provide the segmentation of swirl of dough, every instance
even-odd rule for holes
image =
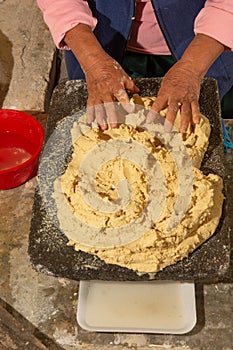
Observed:
[[[70,240],[75,239],[85,245],[106,248],[127,244],[140,238],[145,232],[149,231],[162,212],[165,202],[166,189],[164,176],[161,166],[149,149],[139,142],[132,140],[131,135],[134,127],[123,125],[118,129],[108,129],[104,134],[111,137],[104,142],[100,140],[94,145],[91,140],[97,140],[96,135],[103,132],[93,128],[77,139],[74,148],[80,152],[73,152],[73,158],[61,180],[62,191],[75,216],[71,220],[75,221],[75,232],[69,229],[61,216],[62,226],[69,235]],[[134,133],[139,135],[141,133],[135,129]],[[149,135],[144,135],[145,140]]]
[[[82,116],[72,129],[74,149],[72,160],[69,164],[65,173],[60,179],[61,183],[60,193],[64,195],[67,203],[71,211],[67,210],[64,216],[64,207],[59,218],[62,228],[71,241],[76,241],[85,246],[100,248],[109,248],[128,244],[138,239],[151,229],[158,220],[164,222],[167,235],[180,222],[188,206],[192,187],[192,165],[177,131],[169,134],[164,133],[163,125],[157,124],[149,125],[145,123],[144,109],[138,113],[127,115],[125,122],[116,129],[109,129],[102,131],[97,128],[88,128]],[[181,173],[181,177],[174,175],[171,183],[171,174],[176,174]],[[163,217],[170,217],[170,221],[165,221]]]

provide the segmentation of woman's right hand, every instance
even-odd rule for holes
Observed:
[[[103,50],[93,33],[90,27],[84,24],[79,24],[67,32],[64,41],[71,49],[77,58],[85,74],[88,92],[87,111],[87,121],[90,123],[95,120],[102,129],[107,129],[109,124],[113,127],[117,127],[118,119],[113,101],[119,101],[127,112],[132,112],[133,107],[129,102],[127,91],[136,92],[140,92],[132,80],[118,63]]]
[[[97,60],[89,69],[85,71],[88,92],[87,111],[87,121],[90,123],[95,120],[102,129],[106,129],[108,124],[116,128],[118,120],[116,111],[112,102],[116,101],[120,102],[127,112],[132,112],[133,107],[129,102],[129,98],[126,90],[133,92],[138,92],[139,90],[134,83],[132,79],[128,76],[119,63],[107,55],[101,61]]]

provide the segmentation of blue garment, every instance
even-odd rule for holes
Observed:
[[[94,33],[104,49],[109,55],[121,63],[126,47],[132,24],[135,7],[135,0],[87,0],[94,17],[98,20]],[[206,2],[202,0],[188,1],[186,0],[152,0],[158,22],[171,52],[178,61],[194,36],[193,28],[195,19],[197,15]],[[218,83],[220,99],[222,98],[233,85],[233,52],[224,52],[214,63],[207,72],[206,76],[215,78]],[[78,62],[71,51],[66,51],[66,62],[69,79],[83,79],[84,75]]]

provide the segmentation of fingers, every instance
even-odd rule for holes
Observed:
[[[90,124],[94,121],[95,117],[95,113],[94,106],[90,105],[87,104],[87,108],[86,113],[87,123]]]
[[[118,115],[117,108],[116,104],[112,101],[110,102],[103,102],[97,105],[92,106],[88,107],[86,113],[87,123],[90,124],[95,120],[96,122],[102,130],[107,130],[109,125],[112,128],[116,128],[121,121],[120,122],[120,118]],[[128,112],[126,113],[132,113],[134,109],[134,105],[129,102],[125,102],[123,103],[122,104],[123,108]]]
[[[106,60],[95,65],[96,68],[85,72],[88,92],[87,113],[87,122],[91,123],[95,120],[104,131],[108,126],[108,124],[112,127],[116,127],[118,123],[117,112],[113,102],[117,100],[127,112],[131,114],[134,110],[134,105],[130,103],[129,97],[126,91],[139,92],[139,90],[132,79],[128,76],[119,63],[108,56],[106,56]],[[102,105],[102,107],[98,107],[98,105]]]
[[[193,101],[191,104],[187,101],[181,102],[173,101],[169,103],[164,99],[156,100],[147,115],[146,122],[149,123],[157,122],[161,121],[161,117],[160,113],[163,109],[167,108],[166,116],[164,123],[164,128],[166,132],[171,132],[177,115],[178,111],[180,111],[181,119],[179,129],[180,133],[185,133],[188,128],[190,123],[198,124],[201,118],[201,114],[199,109],[199,105],[197,101]]]
[[[120,84],[120,88],[116,91],[112,93],[111,92],[105,93],[98,99],[92,98],[93,94],[89,97],[87,105],[88,106],[86,114],[87,120],[89,124],[95,120],[102,130],[106,130],[109,124],[112,128],[116,128],[118,124],[118,118],[117,113],[116,106],[114,102],[115,98],[120,103],[127,113],[133,113],[135,105],[131,103],[129,97],[125,89],[127,85],[127,89],[134,92],[138,92],[139,90],[132,80],[128,76],[121,80],[123,81]],[[123,80],[125,83],[124,85]]]
[[[191,103],[192,117],[192,121],[193,119],[194,124],[199,124],[199,123],[201,119],[201,113],[200,113],[198,101],[195,101]]]
[[[104,103],[104,107],[106,114],[109,125],[113,128],[116,128],[118,125],[118,118],[115,104],[111,102],[109,103]]]
[[[187,130],[190,123],[193,122],[194,124],[198,124],[200,121],[201,117],[201,113],[200,113],[198,101],[192,101],[191,104],[188,102],[183,102],[180,108],[181,117],[180,128],[180,132],[185,133]]]
[[[109,126],[112,128],[117,128],[119,121],[116,103],[114,103],[114,97],[116,97],[126,111],[128,113],[132,113],[134,109],[134,105],[130,103],[129,98],[125,90],[121,89],[113,97],[109,96],[103,101],[98,101],[93,106],[92,101],[88,101],[87,105],[86,116],[87,123],[90,124],[95,121],[99,125],[102,130],[106,130]]]
[[[105,109],[103,104],[98,104],[93,106],[91,105],[87,106],[86,113],[86,119],[88,124],[93,124],[91,123],[95,120],[102,130],[106,130],[108,127],[106,114]]]
[[[180,119],[180,123],[179,130],[182,134],[186,132],[193,117],[192,113],[192,109],[190,103],[186,101],[182,102],[173,101],[171,102],[170,102],[167,108],[166,118],[165,121],[164,125],[165,131],[170,132],[172,129],[179,110],[180,112],[181,117]],[[199,113],[200,114],[196,114],[196,119],[201,114]]]
[[[113,101],[118,100],[127,113],[133,113],[135,105],[130,103],[129,97],[126,91],[139,92],[139,90],[132,79],[128,76],[118,63],[114,61],[107,62],[97,74],[91,71],[87,77],[88,96],[88,102],[87,121],[90,123],[95,120],[101,129],[105,130],[109,125],[114,128],[118,125],[117,109]],[[166,116],[164,126],[166,131],[171,131],[173,126],[179,110],[181,117],[179,131],[183,133],[187,131],[190,122],[196,124],[200,122],[201,115],[199,109],[198,101],[199,91],[199,80],[191,84],[190,80],[190,76],[186,77],[184,69],[182,75],[176,74],[172,71],[165,76],[161,85],[158,96],[151,109],[147,115],[146,122],[151,123],[159,120],[163,120],[159,113],[167,107]],[[185,76],[181,82],[180,81],[180,76]]]
[[[123,89],[118,90],[114,95],[116,99],[120,102],[122,106],[125,110],[126,112],[131,113],[134,111],[134,105],[130,103],[129,97],[126,91],[122,88]]]
[[[152,123],[157,121],[160,120],[161,116],[159,113],[162,110],[167,107],[167,98],[162,97],[162,98],[157,97],[155,101],[152,106],[151,110],[148,112],[146,120],[146,123]]]
[[[159,96],[159,94],[152,106],[152,110],[153,110],[158,113],[162,111],[161,110],[165,109],[168,105],[168,100],[167,96]]]
[[[175,103],[175,102],[170,103],[167,109],[166,117],[164,123],[164,128],[166,132],[171,132],[178,112],[180,109],[181,118],[179,130],[181,133],[185,133],[188,128],[190,123],[193,121],[194,125],[200,123],[201,115],[199,110],[199,106],[197,102],[191,104],[185,101],[183,103],[179,102]],[[112,101],[108,102],[103,102],[93,106],[88,106],[86,115],[88,123],[92,123],[95,120],[102,130],[106,130],[109,124],[113,128],[117,127],[119,122],[115,103]],[[132,113],[134,109],[134,105],[129,102],[129,98],[125,90],[122,89],[116,93],[116,96],[121,103],[123,107],[128,113]],[[161,122],[163,117],[155,109],[159,110],[159,104],[153,104],[152,109],[147,113],[146,123]],[[160,105],[164,106],[164,102]],[[165,108],[163,107],[161,110]]]
[[[126,75],[126,78],[124,84],[125,89],[129,91],[137,93],[138,91],[139,93],[139,88],[137,87],[132,79]]]
[[[133,92],[139,92],[139,88],[135,85],[134,81],[122,70],[123,72],[123,77],[121,83],[122,88],[117,91],[114,93],[114,97],[119,101],[126,112],[131,113],[134,111],[134,105],[130,103],[129,97],[126,91],[127,90]]]
[[[99,104],[94,106],[95,114],[96,121],[98,125],[99,125],[102,130],[106,130],[108,128],[106,115],[104,106],[103,104]]]
[[[87,123],[90,124],[95,120],[101,129],[101,130],[105,130],[108,129],[108,124],[113,128],[117,127],[118,123],[117,113],[116,111],[115,104],[111,102],[109,103],[100,103],[93,106],[88,106],[86,112]]]
[[[184,102],[181,106],[180,111],[181,115],[180,130],[181,133],[185,133],[187,130],[189,125],[192,120],[192,113],[190,103],[186,102]]]

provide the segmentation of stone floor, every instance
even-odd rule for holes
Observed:
[[[231,280],[207,285],[196,284],[197,315],[198,319],[197,325],[190,334],[177,336],[171,335],[116,333],[102,333],[88,332],[81,329],[76,321],[76,311],[78,303],[78,282],[54,277],[39,273],[32,269],[27,252],[29,231],[32,209],[34,191],[38,180],[34,178],[14,190],[0,191],[0,333],[0,350],[39,350],[43,349],[58,350],[90,349],[102,350],[113,349],[120,350],[133,349],[214,350],[233,350],[233,285]],[[43,22],[41,15],[34,0],[0,0],[0,47],[5,49],[0,51],[0,106],[11,107],[28,111],[45,127],[47,117],[45,112],[54,83],[56,79],[54,73],[56,66],[54,59],[57,54],[47,29]],[[226,179],[229,185],[229,197],[233,197],[233,154],[224,154],[227,174]],[[228,211],[231,219],[230,229],[232,230],[233,205],[231,201]],[[233,125],[232,120],[226,123]]]

